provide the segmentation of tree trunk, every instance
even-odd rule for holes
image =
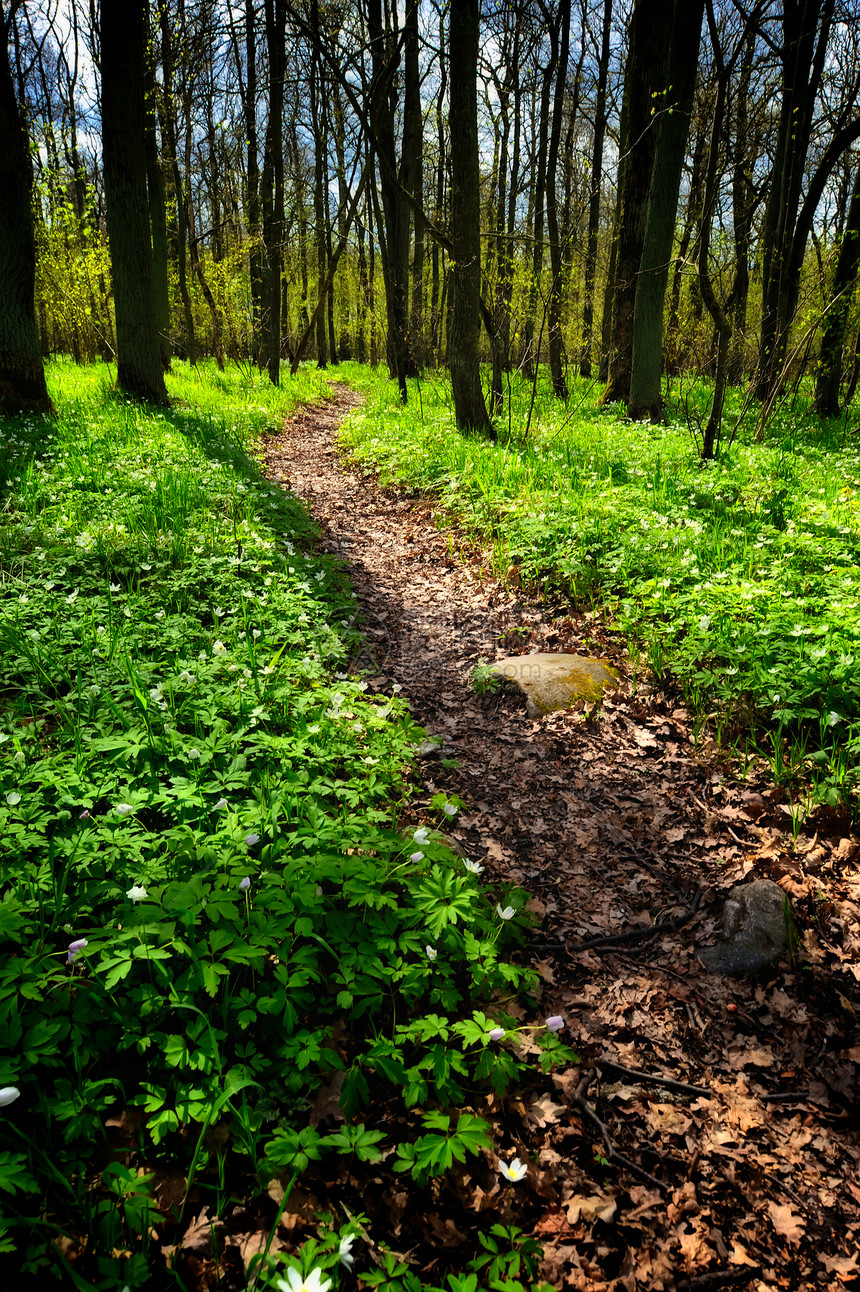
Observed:
[[[314,190],[313,197],[314,219],[314,239],[316,250],[317,272],[317,292],[319,297],[327,272],[325,231],[326,222],[325,173],[327,169],[325,158],[327,143],[324,127],[324,115],[322,103],[322,71],[317,49],[319,38],[318,8],[315,2],[312,10],[313,20],[313,46],[311,50],[311,60],[309,89],[311,120],[315,140],[314,159]],[[318,368],[325,369],[328,363],[328,349],[325,315],[321,309],[316,315],[316,355]]]
[[[608,383],[601,398],[602,402],[629,401],[632,368],[633,324],[637,281],[645,241],[651,184],[660,126],[660,101],[654,97],[665,92],[668,49],[665,27],[665,6],[662,0],[635,0],[630,26],[628,56],[626,61],[621,126],[619,175],[614,234],[615,242],[615,263],[611,292],[610,353],[608,367]]]
[[[415,123],[411,112],[403,143],[400,168],[397,163],[395,132],[396,95],[393,91],[394,75],[399,66],[399,49],[388,18],[396,24],[396,8],[386,9],[386,21],[384,25],[381,0],[369,0],[367,10],[373,77],[370,93],[370,122],[379,163],[379,179],[384,230],[380,243],[380,252],[388,260],[385,273],[388,332],[387,352],[390,373],[398,379],[402,398],[407,394],[404,377],[417,372],[409,334],[408,307],[408,270],[410,203],[397,181],[399,177],[408,193],[414,180],[414,145]],[[417,22],[416,0],[407,0],[406,23]]]
[[[763,400],[773,394],[780,381],[794,307],[790,285],[789,269],[796,243],[795,226],[800,202],[807,154],[809,149],[815,99],[822,74],[835,0],[796,0],[783,6],[783,44],[781,54],[782,98],[775,155],[763,228],[762,314],[755,396]]]
[[[839,413],[839,389],[842,377],[842,361],[844,342],[853,290],[860,265],[860,164],[856,172],[844,233],[831,290],[831,301],[825,324],[821,348],[820,363],[815,392],[815,408],[819,416],[828,418]]]
[[[495,430],[487,412],[481,385],[479,357],[480,309],[480,197],[476,91],[479,24],[479,0],[451,0],[448,43],[450,84],[449,117],[450,121],[452,285],[454,294],[448,352],[456,421],[461,430],[479,432],[494,440]]]
[[[146,5],[144,0],[130,0],[125,6],[103,4],[100,16],[103,169],[116,318],[118,386],[131,397],[162,405],[167,403],[157,323],[147,185],[146,156],[145,52],[146,48]]]
[[[157,120],[154,71],[151,44],[148,40],[146,62],[146,152],[147,186],[153,254],[153,282],[156,318],[162,365],[166,372],[170,369],[172,350],[170,339],[170,307],[168,281],[168,244],[164,180],[159,152],[156,127]]]
[[[33,176],[31,153],[26,128],[19,110],[5,41],[0,63],[0,191],[4,195],[0,204],[0,415],[28,412],[49,413],[53,411],[46,385],[34,304],[36,258],[31,199]]]
[[[166,144],[169,155],[169,174],[173,187],[177,274],[179,292],[183,311],[183,339],[177,349],[192,365],[196,359],[196,338],[187,273],[187,209],[183,198],[184,188],[179,161],[178,131],[174,99],[174,66],[173,27],[166,5],[162,5],[159,13],[162,51],[163,85],[162,139]],[[186,112],[190,109],[186,103]]]
[[[546,202],[551,272],[550,294],[548,312],[548,342],[550,367],[553,390],[556,396],[564,400],[568,399],[568,389],[563,369],[563,346],[561,326],[562,252],[559,231],[557,192],[557,171],[568,64],[571,0],[560,0],[558,16],[555,24],[551,26],[553,49],[553,60],[556,64],[556,81],[554,94],[552,122],[547,159]]]
[[[664,302],[674,239],[679,190],[692,109],[705,0],[676,0],[662,117],[652,177],[642,257],[635,292],[628,416],[639,421],[649,417],[655,423],[663,420],[661,388]]]
[[[594,299],[600,219],[600,195],[602,180],[603,155],[607,120],[606,109],[612,10],[612,0],[604,0],[599,61],[590,175],[588,234],[585,270],[582,336],[582,355],[580,361],[580,375],[587,378],[592,375],[592,343],[594,308]]]
[[[283,269],[284,181],[283,117],[286,25],[285,0],[264,0],[265,25],[269,59],[269,108],[266,135],[262,195],[263,235],[265,264],[264,279],[264,302],[263,357],[270,381],[277,387],[280,383],[281,315],[281,281]]]
[[[533,238],[532,274],[529,286],[524,332],[523,367],[528,376],[533,376],[536,364],[540,361],[540,355],[534,341],[538,303],[540,299],[544,251],[544,236],[546,193],[546,171],[549,131],[550,100],[555,69],[556,49],[544,69],[541,91],[537,149],[537,164],[532,178],[534,219]]]

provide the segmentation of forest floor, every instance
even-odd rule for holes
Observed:
[[[415,1271],[440,1281],[466,1234],[502,1219],[534,1235],[545,1248],[541,1276],[560,1289],[860,1288],[860,1130],[858,1126],[860,967],[846,954],[860,923],[860,843],[838,816],[794,840],[789,810],[771,785],[739,779],[714,751],[694,749],[690,718],[679,698],[633,681],[624,641],[599,616],[498,583],[481,552],[436,524],[432,499],[386,487],[344,461],[335,441],[339,423],[360,399],[336,384],[330,402],[299,410],[266,445],[268,474],[307,503],[324,534],[322,546],[343,559],[364,616],[366,649],[353,663],[379,691],[400,685],[418,722],[445,743],[441,756],[420,761],[422,789],[409,811],[417,826],[430,797],[443,790],[467,803],[450,836],[492,878],[527,888],[538,922],[527,949],[543,982],[543,1010],[562,1015],[581,1064],[475,1109],[493,1123],[498,1141],[531,1165],[525,1181],[509,1187],[493,1172],[455,1170],[417,1206],[402,1178],[379,1176],[378,1190],[361,1201],[394,1248],[431,1267]],[[751,978],[710,974],[696,957],[697,946],[714,941],[722,902],[730,888],[748,878],[774,878],[790,896],[802,942],[794,965],[786,960]],[[622,683],[595,715],[570,710],[532,721],[520,699],[506,693],[478,695],[468,678],[479,661],[537,651],[562,651],[602,657],[621,673]]]

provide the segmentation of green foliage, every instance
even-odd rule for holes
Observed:
[[[410,757],[423,735],[397,696],[375,695],[349,670],[356,606],[336,562],[313,553],[314,528],[297,501],[265,479],[253,454],[254,440],[296,402],[326,389],[313,369],[279,392],[244,373],[178,370],[168,377],[173,407],[153,412],[117,399],[105,369],[58,364],[50,375],[58,419],[21,419],[9,425],[0,477],[4,493],[0,635],[4,683],[0,730],[0,1082],[22,1092],[0,1115],[0,1187],[8,1201],[0,1241],[39,1270],[56,1259],[53,1225],[88,1235],[90,1257],[108,1261],[120,1286],[145,1282],[153,1207],[150,1179],[134,1162],[169,1164],[211,1195],[215,1213],[229,1201],[228,1173],[247,1195],[341,1157],[360,1170],[395,1151],[366,1119],[372,1090],[384,1082],[408,1107],[462,1102],[466,1088],[505,1090],[524,1067],[514,1053],[488,1044],[489,1021],[473,1002],[535,988],[535,974],[504,959],[504,947],[520,937],[525,917],[499,920],[498,897],[522,909],[524,894],[491,893],[430,825],[404,835],[396,814],[408,795]],[[434,1175],[490,1142],[480,1118],[441,1112],[424,1117],[417,1170]],[[308,1107],[322,1085],[342,1073],[344,1123],[328,1135],[309,1124]],[[80,1167],[104,1151],[107,1121],[129,1126],[128,1156],[95,1176]],[[463,806],[441,794],[430,805],[442,825]]]
[[[459,435],[451,414],[449,389],[441,379],[424,383],[405,409],[381,382],[368,405],[347,421],[342,441],[360,460],[373,462],[383,478],[436,492],[455,521],[492,548],[495,573],[515,576],[547,591],[562,590],[582,605],[601,604],[633,641],[657,677],[669,676],[683,689],[701,727],[709,721],[722,739],[768,749],[772,772],[783,781],[804,775],[821,801],[853,800],[860,778],[860,583],[857,554],[860,463],[855,445],[802,411],[776,413],[764,443],[756,442],[753,412],[742,418],[735,441],[716,464],[701,461],[684,417],[672,411],[667,428],[628,423],[619,407],[599,409],[596,389],[574,381],[572,411],[553,397],[542,375],[529,436],[524,435],[532,388],[515,378],[498,444]],[[701,416],[706,412],[709,394],[700,382],[685,392],[685,405]]]

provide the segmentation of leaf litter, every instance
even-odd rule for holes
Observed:
[[[450,829],[451,844],[485,867],[489,878],[526,887],[539,921],[527,951],[543,982],[543,1010],[563,1015],[582,1064],[504,1098],[489,1096],[476,1110],[493,1125],[497,1143],[531,1164],[526,1179],[504,1194],[491,1164],[458,1166],[423,1191],[376,1165],[373,1180],[344,1179],[312,1187],[341,1200],[351,1190],[396,1251],[426,1278],[451,1267],[451,1252],[471,1244],[480,1215],[514,1222],[544,1244],[542,1277],[557,1287],[593,1292],[734,1287],[759,1289],[860,1288],[860,1156],[857,1023],[860,992],[860,843],[839,815],[818,814],[818,832],[797,834],[778,790],[762,776],[740,779],[712,745],[694,748],[692,717],[678,698],[635,672],[622,639],[602,615],[500,584],[485,557],[435,513],[432,498],[386,486],[342,459],[334,444],[338,426],[360,399],[344,385],[333,384],[331,401],[298,411],[266,445],[268,473],[310,505],[328,551],[341,555],[360,604],[365,645],[351,665],[382,693],[398,685],[433,742],[419,763],[423,790],[409,808],[417,824],[434,794],[458,795],[466,805]],[[751,878],[773,878],[789,895],[801,941],[798,957],[741,980],[710,974],[696,958],[696,947],[717,937],[719,909],[730,887]],[[473,667],[512,653],[558,651],[602,657],[624,680],[602,703],[531,720],[521,701],[504,691],[480,696],[469,682]],[[242,1257],[260,1245],[236,1219],[229,1238]],[[337,1117],[337,1090],[321,1092],[315,1116]],[[291,1245],[288,1223],[276,1243]]]

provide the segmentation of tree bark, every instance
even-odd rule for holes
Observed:
[[[606,109],[612,11],[612,0],[604,0],[599,61],[590,175],[588,234],[585,266],[582,335],[582,353],[580,361],[580,375],[589,379],[592,371],[592,345],[594,310],[594,295],[596,274],[604,143],[607,122]]]
[[[126,5],[102,4],[100,18],[103,167],[116,320],[118,387],[133,398],[163,405],[168,402],[163,373],[153,278],[153,258],[147,189],[145,76],[146,0],[130,0]]]
[[[556,79],[553,101],[553,111],[547,158],[546,206],[550,256],[551,278],[548,312],[548,343],[551,377],[554,394],[565,401],[568,397],[568,388],[563,369],[563,346],[561,324],[562,269],[562,252],[559,229],[557,194],[557,172],[568,65],[571,0],[560,0],[557,22],[551,26],[554,60],[556,64]]]
[[[795,229],[812,126],[814,104],[821,79],[835,0],[793,0],[783,6],[783,35],[781,79],[782,96],[777,142],[763,227],[762,313],[755,395],[763,401],[773,394],[779,383],[788,340],[788,332],[796,301],[791,299],[789,267],[797,241]]]
[[[166,372],[170,369],[172,350],[170,339],[170,306],[168,282],[168,246],[165,191],[156,127],[155,79],[151,41],[147,41],[146,68],[146,152],[147,186],[153,254],[153,283],[156,318],[162,365]]]
[[[34,302],[36,257],[31,201],[33,170],[27,131],[17,103],[14,84],[6,50],[6,33],[0,20],[5,45],[0,60],[0,191],[4,195],[0,205],[0,415],[28,412],[49,413],[53,411],[46,385]]]
[[[453,251],[451,267],[453,302],[448,349],[456,421],[461,430],[478,432],[495,440],[495,430],[487,412],[481,385],[479,359],[480,309],[480,197],[476,92],[479,25],[479,0],[451,0],[448,38],[450,91],[449,104],[451,178],[451,209],[450,232]]]
[[[265,0],[264,6],[266,35],[269,58],[269,108],[266,134],[262,196],[263,237],[265,262],[264,279],[264,297],[263,358],[271,384],[280,385],[281,309],[281,281],[283,269],[284,170],[283,123],[286,24],[285,0]]]
[[[662,0],[636,0],[631,18],[622,107],[618,191],[614,229],[615,261],[611,291],[610,352],[608,364],[608,383],[601,397],[602,402],[629,401],[632,365],[633,323],[637,282],[645,239],[652,177],[659,133],[660,118],[654,95],[665,91],[668,48],[665,30],[665,7]]]
[[[815,408],[820,417],[836,416],[839,411],[839,389],[842,377],[842,358],[850,305],[860,263],[860,164],[856,171],[845,228],[831,290],[831,301],[824,328],[815,394]]]
[[[663,420],[661,388],[664,302],[673,246],[680,183],[692,109],[705,0],[675,0],[665,94],[661,101],[662,114],[651,184],[642,256],[635,291],[628,416],[637,421],[648,417],[655,423]]]

